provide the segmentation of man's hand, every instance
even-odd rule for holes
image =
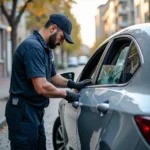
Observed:
[[[91,80],[90,79],[86,79],[86,80],[79,82],[76,83],[71,80],[68,80],[67,86],[70,88],[74,88],[75,89],[80,90],[86,86],[91,84]]]
[[[66,95],[67,94],[65,98],[63,99],[65,99],[70,103],[77,101],[79,101],[80,95],[76,93],[68,91],[66,91]]]

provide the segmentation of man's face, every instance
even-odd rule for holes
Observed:
[[[49,37],[49,41],[48,44],[49,48],[54,49],[58,46],[63,44],[64,40],[64,34],[62,30],[58,29],[56,29],[58,30]]]

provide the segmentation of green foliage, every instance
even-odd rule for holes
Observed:
[[[81,42],[80,29],[80,25],[78,24],[76,19],[71,12],[71,4],[76,2],[72,0],[66,0],[62,1],[62,0],[53,1],[49,2],[49,0],[33,0],[33,2],[29,4],[27,10],[29,14],[27,17],[27,28],[30,29],[34,28],[38,29],[42,28],[44,24],[48,19],[50,15],[50,14],[55,13],[63,13],[69,17],[72,22],[72,26],[73,26],[72,30],[72,34],[71,36],[75,44],[69,44],[66,42],[64,42],[64,50],[68,52],[69,53],[71,53],[80,49]]]
[[[28,15],[27,18],[27,27],[28,29],[37,28],[37,29],[42,28],[44,24],[48,19],[50,15],[50,14],[58,12],[63,12],[64,7],[68,8],[69,9],[71,8],[71,4],[75,2],[72,0],[63,0],[65,1],[61,0],[32,0],[32,3],[29,4],[27,8]]]

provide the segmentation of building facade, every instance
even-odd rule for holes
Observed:
[[[107,33],[108,37],[109,36],[116,32],[116,21],[115,6],[115,1],[113,0],[109,0],[106,4],[104,9],[103,12],[103,16],[104,28],[104,32]]]
[[[149,11],[150,13],[150,4],[149,0],[134,0],[134,4],[135,18],[135,24],[145,23],[150,22]]]
[[[2,13],[0,8],[0,77],[10,77],[12,68],[12,57],[11,42],[10,31],[11,33],[11,28],[8,23],[4,15]],[[18,26],[17,33],[17,45],[19,45],[29,34],[26,29],[26,12],[24,12],[23,16],[22,16]],[[8,13],[11,12],[12,6],[12,2],[10,1],[3,3],[5,4],[5,8],[7,8]],[[18,0],[18,5],[16,6],[20,6],[24,4],[24,1],[22,0]]]
[[[104,28],[103,17],[103,13],[105,6],[106,5],[100,5],[97,9],[97,13],[95,17],[95,26],[96,32],[95,30],[96,34],[96,38],[95,36],[96,41],[102,37],[104,33]]]
[[[5,18],[2,14],[2,12],[0,12],[0,77],[5,77],[9,76],[9,54],[8,54],[10,49],[9,48],[9,39],[11,30],[10,25],[9,27]]]
[[[96,36],[97,38],[97,33],[99,33],[103,32],[107,34],[109,36],[120,30],[136,23],[135,22],[134,16],[135,18],[134,9],[134,0],[108,0],[108,2],[104,5],[105,6],[101,9],[98,7],[99,10],[103,10],[103,12],[98,14],[100,14],[99,16],[103,19],[101,20],[99,19],[97,15],[96,15],[95,19],[96,23]],[[98,21],[100,25],[98,26],[97,27],[98,23],[97,23]],[[102,25],[103,29],[99,27],[101,27]]]

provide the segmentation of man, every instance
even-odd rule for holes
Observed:
[[[46,138],[45,134],[43,117],[44,115],[44,108],[49,105],[49,98],[65,98],[69,103],[71,102],[78,101],[80,96],[78,94],[61,89],[56,88],[55,86],[64,87],[74,88],[79,90],[88,84],[88,82],[80,82],[76,83],[70,80],[68,80],[56,73],[54,64],[52,56],[52,49],[56,48],[56,46],[63,44],[64,40],[71,44],[74,44],[70,36],[72,28],[72,24],[68,17],[62,14],[52,14],[49,19],[44,26],[44,28],[39,31],[34,31],[32,35],[31,35],[19,45],[14,56],[12,70],[11,82],[10,87],[10,97],[7,103],[6,108],[5,114],[8,125],[9,137],[11,148],[11,150],[46,150]]]

